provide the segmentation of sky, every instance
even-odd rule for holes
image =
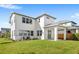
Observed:
[[[5,28],[10,27],[9,20],[10,20],[10,16],[12,12],[15,12],[26,15],[33,17],[36,17],[45,13],[46,13],[52,16],[58,18],[55,20],[59,21],[64,20],[68,20],[73,21],[77,23],[78,23],[79,26],[79,4],[0,4],[0,27],[7,27]]]

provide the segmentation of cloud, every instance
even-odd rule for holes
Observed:
[[[75,13],[70,17],[73,18],[79,19],[79,13]]]
[[[10,9],[21,9],[21,7],[15,5],[9,4],[0,4],[0,7]]]
[[[72,15],[71,17],[73,18],[75,16]]]
[[[79,16],[79,13],[75,13],[75,16]]]

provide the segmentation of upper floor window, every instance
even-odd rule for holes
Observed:
[[[32,23],[32,19],[31,18],[29,23]]]
[[[32,19],[26,18],[26,23],[32,23]]]
[[[22,23],[32,23],[32,19],[28,18],[26,18],[22,17]]]
[[[40,19],[37,20],[40,22]]]
[[[26,23],[29,23],[29,19],[27,17],[26,19]]]
[[[22,23],[25,23],[25,19],[26,18],[22,17]]]
[[[46,18],[49,19],[49,17]]]

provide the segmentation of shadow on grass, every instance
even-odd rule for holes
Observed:
[[[3,42],[1,43],[0,44],[8,44],[13,42]]]

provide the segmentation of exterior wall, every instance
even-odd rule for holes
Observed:
[[[79,29],[76,29],[76,33],[79,33]]]
[[[46,32],[49,30],[44,29],[45,25],[46,25],[50,24],[54,22],[54,19],[50,17],[46,16],[43,16],[38,19],[36,20],[39,22],[36,22],[40,25],[38,26],[37,24],[36,28],[42,30],[42,34],[41,39],[43,40],[48,38],[46,37],[48,33]]]
[[[42,30],[42,27],[41,26],[44,26],[42,25],[40,26],[40,23],[40,22],[36,20],[35,23],[35,27],[34,25],[35,29],[34,27],[35,34],[34,32],[35,38],[37,38],[41,39],[41,36],[37,36],[37,30]]]
[[[44,21],[45,17],[44,16],[40,18],[40,20],[39,24],[42,31],[42,34],[41,39],[44,40]]]
[[[15,14],[13,14],[11,18],[11,38],[15,40],[18,39],[16,40],[24,38],[22,37],[24,36],[19,36],[19,33],[24,33],[25,30],[30,30],[34,31],[34,36],[29,36],[32,38],[38,38],[44,40],[46,35],[48,34],[45,35],[46,32],[45,31],[44,26],[46,25],[54,22],[54,19],[45,15],[46,16],[39,17],[41,18],[34,20],[36,19],[32,19],[32,24],[22,23],[22,18],[23,16]],[[37,36],[37,30],[42,30],[42,36]],[[25,17],[25,18],[29,18],[27,17]],[[39,21],[39,19],[40,19],[40,20]]]
[[[49,24],[53,24],[55,21],[56,20],[50,17],[46,16],[45,15],[44,26]]]
[[[32,38],[37,38],[42,40],[47,39],[48,39],[48,30],[52,31],[51,32],[51,40],[55,38],[57,38],[55,34],[57,34],[56,31],[57,32],[59,33],[58,34],[60,33],[65,33],[63,32],[65,31],[61,30],[58,32],[58,30],[59,30],[57,27],[57,30],[55,30],[56,28],[51,27],[49,28],[44,28],[45,26],[52,23],[52,24],[56,21],[51,17],[49,17],[45,15],[37,19],[30,18],[32,19],[32,24],[27,23],[29,24],[26,23],[22,23],[22,17],[29,18],[27,17],[15,14],[13,14],[11,18],[11,38],[15,40],[18,40],[23,38],[24,37],[18,34],[22,33],[26,33],[26,30],[33,31],[34,31],[34,35],[29,37]],[[75,24],[74,24],[70,22],[71,23],[62,24],[60,25],[67,26],[73,26],[74,25],[75,27]],[[37,36],[37,32],[38,30],[42,30],[42,36]],[[25,35],[25,37],[26,37],[26,36]]]
[[[15,31],[15,14],[13,14],[11,18],[11,39],[15,40],[14,29]]]
[[[16,39],[22,39],[23,37],[24,36],[19,36],[19,33],[22,33],[20,31],[30,30],[34,31],[35,27],[35,21],[36,20],[32,19],[32,24],[27,23],[29,24],[26,23],[22,23],[22,17],[24,16],[16,15],[15,16],[13,15],[11,19],[11,20],[13,24],[11,26],[11,39],[13,35],[13,39],[15,40]],[[25,18],[27,18],[26,16]],[[32,37],[31,35],[30,37]],[[12,34],[12,33],[13,33],[14,34]]]
[[[54,38],[54,28],[45,28],[44,36],[45,34],[44,38],[47,39],[48,39],[48,32],[50,29],[51,33],[51,39],[48,40],[53,40]]]
[[[22,23],[22,18],[23,16],[16,15],[16,22],[15,20],[16,24],[15,27],[16,25],[16,29],[21,30],[34,30],[34,25],[35,21],[36,20],[32,19],[32,24],[27,23],[29,24],[26,23]],[[24,17],[27,18],[29,17]]]
[[[54,39],[54,28],[44,28],[44,34],[43,32],[44,36],[44,39],[48,39],[48,30],[52,31],[51,32],[51,39],[50,40]],[[55,21],[56,20],[50,17],[46,16],[45,15],[44,22],[44,26],[49,24],[53,24]]]

